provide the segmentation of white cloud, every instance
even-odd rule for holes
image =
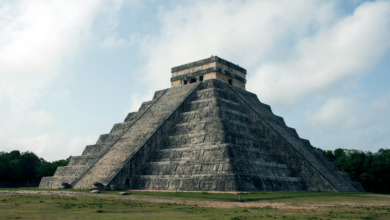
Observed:
[[[116,49],[122,47],[128,47],[134,45],[135,43],[139,43],[140,39],[138,34],[133,34],[128,38],[117,37],[115,34],[111,34],[107,36],[102,40],[96,42],[98,44],[100,48],[107,50],[111,50]]]
[[[132,94],[131,110],[137,110],[142,102],[151,99],[154,91],[170,87],[170,67],[215,55],[236,63],[248,69],[248,90],[257,93],[261,100],[270,104],[291,102],[296,105],[300,99],[325,94],[337,89],[337,85],[355,88],[359,86],[354,79],[367,73],[389,47],[389,28],[390,2],[382,1],[361,4],[352,16],[340,17],[335,1],[304,0],[292,1],[287,0],[271,1],[266,0],[198,1],[181,3],[173,8],[160,10],[159,17],[161,24],[158,34],[145,36],[140,33],[131,33],[127,36],[117,29],[121,27],[120,22],[118,15],[124,2],[120,0],[104,1],[24,1],[0,5],[0,106],[0,119],[2,123],[0,130],[0,150],[32,150],[48,160],[61,159],[70,154],[77,155],[86,144],[92,144],[97,140],[85,135],[69,135],[72,128],[62,125],[57,116],[35,104],[44,96],[54,81],[64,74],[64,61],[75,58],[86,47],[99,47],[112,52],[124,46],[139,44],[142,57],[135,56],[144,67],[132,77],[132,81],[143,78],[146,88],[143,94]],[[307,112],[305,126],[317,126],[331,127],[340,122],[343,128],[359,125],[363,122],[354,116],[364,114],[354,110],[351,115],[350,108],[361,108],[359,98],[325,98],[329,101],[318,111]],[[370,104],[368,111],[377,112],[384,115],[388,108],[389,97]],[[59,88],[50,97],[63,98],[69,96],[70,90]],[[380,119],[373,114],[366,125]]]
[[[262,102],[287,109],[309,100],[315,100],[320,103],[325,100],[320,110],[306,113],[304,124],[308,127],[316,127],[321,135],[340,125],[339,132],[351,128],[350,137],[339,142],[350,143],[361,130],[352,128],[356,126],[366,126],[372,130],[376,126],[374,122],[381,118],[374,113],[366,119],[364,114],[356,109],[363,107],[360,101],[365,97],[342,97],[339,92],[359,88],[358,78],[370,73],[374,67],[390,46],[390,1],[380,1],[360,3],[351,16],[341,12],[336,1],[274,1],[250,0],[248,1],[201,1],[179,5],[172,9],[160,11],[161,28],[159,34],[145,36],[141,48],[146,64],[141,72],[145,74],[145,84],[150,94],[157,89],[169,88],[170,68],[179,65],[216,55],[240,65],[248,70],[247,90],[256,93]],[[301,132],[308,138],[316,140],[314,132]],[[381,105],[372,103],[370,108]],[[331,140],[332,136],[326,136],[325,140]],[[336,94],[336,98],[330,96]]]
[[[306,137],[315,137],[311,142],[316,146],[327,149],[342,148],[358,149],[375,151],[380,148],[388,148],[390,130],[388,127],[390,120],[387,113],[390,112],[390,92],[374,101],[369,101],[365,95],[358,95],[349,97],[331,98],[326,102],[316,111],[309,110],[305,114],[301,130]]]
[[[146,36],[141,47],[147,62],[145,70],[146,74],[145,79],[149,88],[160,89],[169,87],[170,68],[179,65],[201,59],[212,55],[216,55],[238,64],[248,69],[248,90],[261,95],[262,100],[270,104],[275,104],[283,102],[291,102],[297,99],[322,92],[339,83],[360,75],[367,74],[373,66],[390,46],[390,3],[383,1],[362,4],[356,10],[352,16],[341,17],[335,6],[334,2],[312,1],[237,1],[199,2],[192,4],[178,6],[170,11],[161,11],[160,16],[162,24],[159,36]]]
[[[147,58],[146,73],[145,79],[150,87],[157,88],[169,87],[170,68],[179,65],[213,55],[217,55],[248,68],[254,68],[266,59],[273,56],[279,56],[283,47],[310,33],[318,27],[331,21],[332,10],[334,6],[332,3],[325,3],[318,1],[283,1],[228,1],[207,2],[203,1],[183,6],[178,6],[171,11],[162,11],[160,15],[162,24],[159,36],[147,36],[141,48]]]
[[[269,103],[292,102],[299,98],[310,96],[329,90],[336,84],[370,72],[371,68],[378,62],[380,57],[387,51],[390,46],[390,2],[380,1],[371,3],[365,3],[359,6],[355,11],[352,16],[345,17],[332,26],[319,29],[315,35],[304,38],[296,45],[290,59],[284,62],[269,62],[259,66],[254,76],[250,78],[254,83],[249,83],[248,88],[257,93],[262,94],[262,98]]]
[[[138,110],[144,101],[145,102],[151,100],[149,94],[143,95],[141,95],[137,93],[131,95],[131,103],[128,111],[125,112],[133,112],[138,111]]]
[[[58,90],[52,94],[54,97],[60,98],[69,97],[69,91],[64,89],[60,89]]]
[[[81,155],[82,151],[83,149],[84,151],[84,146],[89,145],[95,144],[96,142],[96,137],[92,137],[88,136],[87,137],[83,136],[78,136],[71,138],[68,145],[67,144],[67,148],[63,149],[64,154],[67,155],[77,156]]]
[[[59,76],[62,63],[64,59],[73,55],[78,51],[78,44],[83,35],[87,34],[91,22],[93,18],[93,14],[98,4],[98,1],[21,1],[14,4],[4,4],[1,9],[2,11],[0,22],[0,100],[9,102],[14,109],[29,107],[41,96],[52,81]]]
[[[89,136],[76,136],[69,139],[61,133],[57,131],[57,132],[46,133],[42,133],[38,135],[34,136],[24,136],[20,134],[18,138],[8,139],[4,139],[0,135],[1,139],[0,144],[2,146],[7,146],[6,149],[1,148],[0,151],[6,151],[8,152],[14,150],[27,151],[31,151],[38,155],[49,161],[55,160],[64,159],[71,155],[76,156],[81,155],[83,150],[86,145],[90,145],[96,143],[96,138]]]
[[[342,98],[332,98],[325,103],[318,112],[314,112],[308,111],[305,115],[305,122],[311,126],[326,126],[330,125],[335,126],[343,126],[352,127],[355,123],[355,119],[351,117],[350,113],[356,108],[356,104],[353,100],[349,100]]]
[[[0,111],[2,122],[0,129],[0,151],[23,150],[31,150],[49,160],[62,158],[64,153],[68,154],[69,152],[57,149],[71,143],[65,138],[69,129],[58,123],[57,117],[50,112],[34,104],[45,94],[52,82],[62,74],[63,62],[80,52],[80,43],[89,36],[90,27],[100,2],[92,0],[82,1],[69,0],[55,1],[32,1],[27,0],[9,3],[0,4],[0,103],[2,107]],[[68,91],[60,90],[57,94],[52,95],[63,97],[68,95]]]
[[[325,128],[337,133],[339,130],[360,129],[375,126],[382,126],[387,124],[390,120],[387,113],[390,112],[390,92],[376,100],[368,101],[366,95],[357,95],[349,97],[330,98],[316,111],[309,110],[305,113],[304,120],[304,125],[311,128],[315,127],[323,129]]]

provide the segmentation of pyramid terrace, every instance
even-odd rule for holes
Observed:
[[[206,59],[172,68],[171,88],[156,91],[152,100],[143,102],[138,111],[128,113],[123,122],[116,123],[108,133],[100,135],[95,144],[86,145],[81,156],[73,156],[66,167],[58,167],[53,177],[43,177],[39,188],[127,189],[150,190],[173,190],[200,191],[205,189],[209,191],[300,191],[315,190],[340,192],[345,191],[365,191],[360,183],[353,182],[347,173],[340,172],[334,164],[325,160],[321,152],[314,149],[308,140],[300,138],[295,129],[288,127],[282,117],[275,115],[269,105],[260,102],[256,95],[245,90],[246,69],[215,56]]]

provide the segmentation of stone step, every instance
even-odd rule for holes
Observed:
[[[198,121],[209,120],[210,118],[213,119],[222,118],[234,121],[239,121],[244,124],[250,124],[249,117],[249,116],[238,111],[234,111],[229,109],[219,108],[210,107],[206,107],[206,108],[193,111],[185,112],[181,113],[181,122],[179,123],[185,123],[189,122],[198,123]]]
[[[240,121],[228,120],[225,119],[224,122],[225,129],[224,130],[230,134],[237,137],[251,139],[249,140],[263,139],[265,138],[265,134],[257,127],[252,126],[241,122]]]
[[[96,143],[96,144],[100,144],[100,145],[104,144],[105,140],[109,137],[109,134],[104,134],[100,135]]]
[[[259,137],[265,137],[261,130],[256,127],[238,120],[232,120],[221,117],[219,118],[209,118],[202,120],[182,122],[173,127],[170,132],[171,135],[175,135],[193,133],[217,131],[218,130],[223,130],[230,133],[244,135],[248,136],[248,138],[253,139]]]
[[[182,145],[182,147],[178,148],[162,148],[158,150],[156,150],[156,153],[181,152],[190,152],[203,150],[208,151],[220,151],[224,150],[228,148],[232,148],[238,151],[246,151],[255,153],[268,154],[273,154],[271,150],[270,152],[269,146],[267,142],[266,143],[265,141],[261,147],[249,146],[239,146],[228,143],[218,144],[210,144],[206,143],[202,144],[194,144]],[[168,147],[170,146],[165,146]]]
[[[198,123],[190,122],[180,123],[173,127],[170,132],[171,135],[175,135],[193,133],[203,132],[221,130],[225,127],[222,121],[218,119],[208,118],[208,119],[200,121],[196,122]]]
[[[200,144],[204,143],[217,144],[225,143],[225,133],[222,131],[217,131],[215,132],[202,132],[195,134],[190,134],[176,135],[168,136],[168,144],[172,147],[179,146],[177,145],[196,144]]]
[[[125,122],[130,122],[134,120],[138,117],[139,113],[138,115],[139,112],[130,112],[130,114],[129,112],[127,116],[124,121]]]
[[[160,150],[163,151],[177,150],[179,151],[183,149],[188,149],[188,148],[196,150],[199,149],[210,149],[215,147],[217,149],[223,149],[218,146],[226,145],[230,145],[231,148],[236,148],[237,150],[244,149],[252,150],[255,149],[264,150],[264,154],[269,153],[270,151],[270,141],[266,139],[258,139],[254,141],[252,140],[243,141],[234,143],[191,143],[176,145],[169,145],[169,142],[165,145],[161,146]]]
[[[205,143],[201,144],[189,144],[183,145],[182,144],[180,148],[170,148],[169,146],[165,146],[165,148],[162,148],[158,150],[156,150],[156,153],[171,152],[190,152],[202,150],[209,151],[221,151],[227,149],[233,149],[237,151],[249,152],[253,153],[266,154],[275,154],[274,152],[270,150],[269,141],[265,140],[260,142],[255,142],[254,144],[250,145],[234,144],[230,143],[214,144]]]
[[[195,100],[187,102],[187,104],[194,104],[208,102],[213,102],[226,103],[230,105],[232,105],[236,107],[238,107],[240,106],[239,103],[232,101],[228,99],[226,99],[222,97],[218,97],[214,96],[215,97],[210,97],[205,99]]]
[[[246,146],[249,145],[249,146],[263,143],[269,143],[269,140],[259,137],[251,137],[247,135],[243,135],[235,133],[228,133],[224,131],[220,130],[221,131],[209,132],[201,132],[194,134],[184,134],[174,135],[168,136],[168,143],[171,148],[181,147],[181,146],[189,144],[201,144],[205,143],[212,144],[221,144],[225,143],[242,144]]]
[[[239,157],[237,158],[233,156],[229,158],[229,155],[206,155],[202,156],[192,155],[187,155],[189,156],[183,155],[185,156],[179,156],[170,158],[166,158],[166,157],[161,158],[154,156],[153,160],[147,163],[155,163],[162,164],[166,163],[171,164],[203,164],[229,162],[227,163],[246,164],[252,164],[253,161],[268,163],[274,163],[283,164],[282,161],[278,160],[278,157],[275,155],[269,156],[271,155],[266,155],[269,157],[257,157],[253,156],[249,158],[245,158]]]
[[[95,143],[98,145],[107,145],[107,146],[111,144],[118,138],[119,134],[120,133],[109,133],[111,134],[106,134],[100,135],[100,136],[97,142]]]
[[[90,165],[96,158],[96,156],[84,155],[80,156],[72,156],[70,160],[69,161],[68,166],[83,166]]]
[[[207,80],[203,82],[200,86],[198,90],[200,90],[200,91],[212,88],[221,88],[221,86],[213,80]]]
[[[110,134],[117,133],[115,134],[119,134],[121,133],[132,124],[133,121],[129,121],[125,122],[119,123],[114,124],[113,128],[111,129]]]
[[[218,108],[227,109],[240,112],[239,105],[239,104],[226,99],[215,97],[213,98],[205,99],[194,101],[193,101],[186,103],[185,107],[185,111],[193,111],[205,108],[210,107]]]
[[[268,145],[261,148],[261,149],[248,146],[244,148],[242,147],[240,148],[232,146],[226,146],[224,147],[219,147],[207,148],[203,147],[185,148],[177,148],[163,149],[156,151],[153,157],[150,161],[162,161],[181,160],[181,158],[191,158],[199,160],[203,157],[206,158],[223,159],[221,158],[227,159],[231,158],[240,159],[255,159],[262,160],[267,162],[276,161],[280,161],[279,157],[269,149]]]
[[[188,179],[193,179],[197,180],[202,179],[208,179],[210,178],[217,179],[240,178],[244,177],[244,178],[257,176],[258,175],[248,174],[237,174],[228,173],[224,174],[205,174],[183,175],[143,175],[139,176],[139,179],[154,179],[159,180],[166,179],[173,180],[177,179],[178,180],[183,179],[181,180]],[[275,181],[285,181],[298,182],[302,181],[301,178],[295,177],[289,177],[269,176],[262,176],[258,178],[264,181],[268,180]]]
[[[143,175],[138,178],[133,186],[134,188],[148,190],[185,190],[198,191],[205,190],[212,191],[216,190],[221,191],[280,191],[280,189],[284,189],[287,191],[299,191],[306,188],[306,187],[302,179],[294,177],[280,177],[268,176],[260,177],[256,175],[216,174],[218,175],[210,174],[201,174],[197,175]]]
[[[209,162],[213,162],[228,161],[236,163],[245,163],[245,161],[253,160],[265,162],[275,162],[282,163],[278,156],[275,154],[262,154],[256,153],[249,151],[236,151],[232,149],[227,149],[220,152],[214,150],[212,151],[207,151],[203,150],[192,152],[162,152],[164,153],[159,152],[154,155],[151,162],[186,162],[192,160],[197,163]]]
[[[154,93],[153,100],[155,100],[163,94],[167,89],[162,89],[164,90],[159,90]]]
[[[260,178],[264,176],[271,175],[276,176],[281,178],[284,177],[294,177],[294,173],[290,169],[286,169],[276,168],[272,167],[272,171],[269,171],[270,167],[259,168],[254,170],[253,167],[247,166],[236,166],[231,169],[219,166],[217,168],[213,165],[205,165],[197,167],[198,166],[190,166],[174,166],[152,167],[144,167],[142,175],[187,175],[189,176],[201,174],[217,175],[218,174],[230,174],[233,172],[237,175],[243,174],[247,174],[256,175]],[[177,170],[171,170],[175,168]]]
[[[55,173],[54,172],[54,177],[58,177],[56,176],[62,177],[75,178],[81,174],[87,167],[88,166],[76,166],[74,167],[66,166],[64,167],[57,167],[57,169]]]
[[[149,101],[147,101],[142,103],[139,109],[139,112],[142,112],[146,110],[153,102],[153,100]]]
[[[142,103],[141,107],[139,108],[140,110],[141,111],[133,112],[128,113],[127,117],[125,118],[124,122],[133,122],[143,111],[149,107],[151,103],[159,97],[165,90],[158,90],[160,91],[156,91],[154,94],[153,100],[146,102]]]
[[[206,88],[208,89],[199,90],[197,91],[195,96],[193,99],[193,101],[207,99],[215,97],[223,98],[229,100],[230,100],[230,98],[229,94],[222,89],[216,88]]]
[[[82,154],[82,156],[96,156],[107,147],[107,145],[101,144],[97,144],[93,145],[87,145]]]
[[[118,153],[118,154],[122,153],[124,154],[133,152],[133,150],[139,145],[134,144],[135,141],[137,141],[138,140],[132,141],[124,142],[127,140],[123,139],[122,139],[118,141],[118,142],[120,146],[119,146],[114,149],[112,149],[112,151]],[[112,163],[116,163],[115,161]]]
[[[62,188],[63,186],[61,185],[63,181],[64,182],[69,183],[73,181],[76,178],[72,177],[55,177],[51,176],[53,177],[44,177],[42,178],[40,183],[39,188],[54,189]]]
[[[266,167],[271,168],[277,168],[286,169],[289,167],[280,161],[267,162],[263,160],[257,160],[252,158],[245,160],[246,159],[224,158],[212,158],[190,157],[185,157],[178,160],[157,161],[147,162],[144,166],[155,167],[174,166],[178,166],[201,167],[206,166],[208,167],[217,165],[220,166],[232,166],[236,167],[243,166],[251,166],[249,167],[259,166],[255,168],[262,168]]]
[[[197,91],[195,96],[194,99],[195,100],[200,100],[207,99],[215,97],[223,98],[229,100],[230,100],[230,97],[228,93],[222,89],[218,88],[205,88],[207,89],[199,90]]]

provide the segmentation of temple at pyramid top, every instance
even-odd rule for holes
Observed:
[[[239,87],[245,90],[246,78],[246,69],[239,66],[216,56],[212,56],[209,58],[205,59],[178,66],[171,69],[172,74],[171,83],[171,87],[177,87],[188,84],[210,79],[218,79],[227,83],[231,85]]]

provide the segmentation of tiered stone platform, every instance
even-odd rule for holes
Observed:
[[[143,103],[138,112],[129,113],[123,123],[115,124],[109,134],[101,135],[95,145],[88,145],[81,156],[73,156],[67,167],[59,167],[53,177],[46,177],[41,180],[40,188],[58,188],[62,187],[91,188],[98,183],[105,188],[127,188],[149,190],[174,190],[199,191],[205,189],[212,191],[301,191],[310,190],[333,191],[364,191],[360,183],[353,182],[346,173],[339,172],[333,163],[327,162],[319,151],[314,150],[309,141],[300,138],[294,129],[287,127],[283,119],[273,114],[270,107],[260,102],[256,95],[244,90],[246,70],[237,67],[237,76],[234,81],[227,78],[225,83],[221,74],[226,73],[223,77],[234,77],[235,71],[230,70],[236,66],[215,57],[174,68],[184,74],[176,74],[172,88],[156,92],[153,100]],[[198,76],[205,73],[218,78],[205,79]],[[218,75],[213,73],[214,69],[227,67],[227,70],[219,69]],[[196,68],[195,72],[186,73],[186,68]],[[205,65],[208,69],[202,70],[200,65]],[[221,66],[212,63],[222,61]],[[196,76],[196,79],[187,78]]]

